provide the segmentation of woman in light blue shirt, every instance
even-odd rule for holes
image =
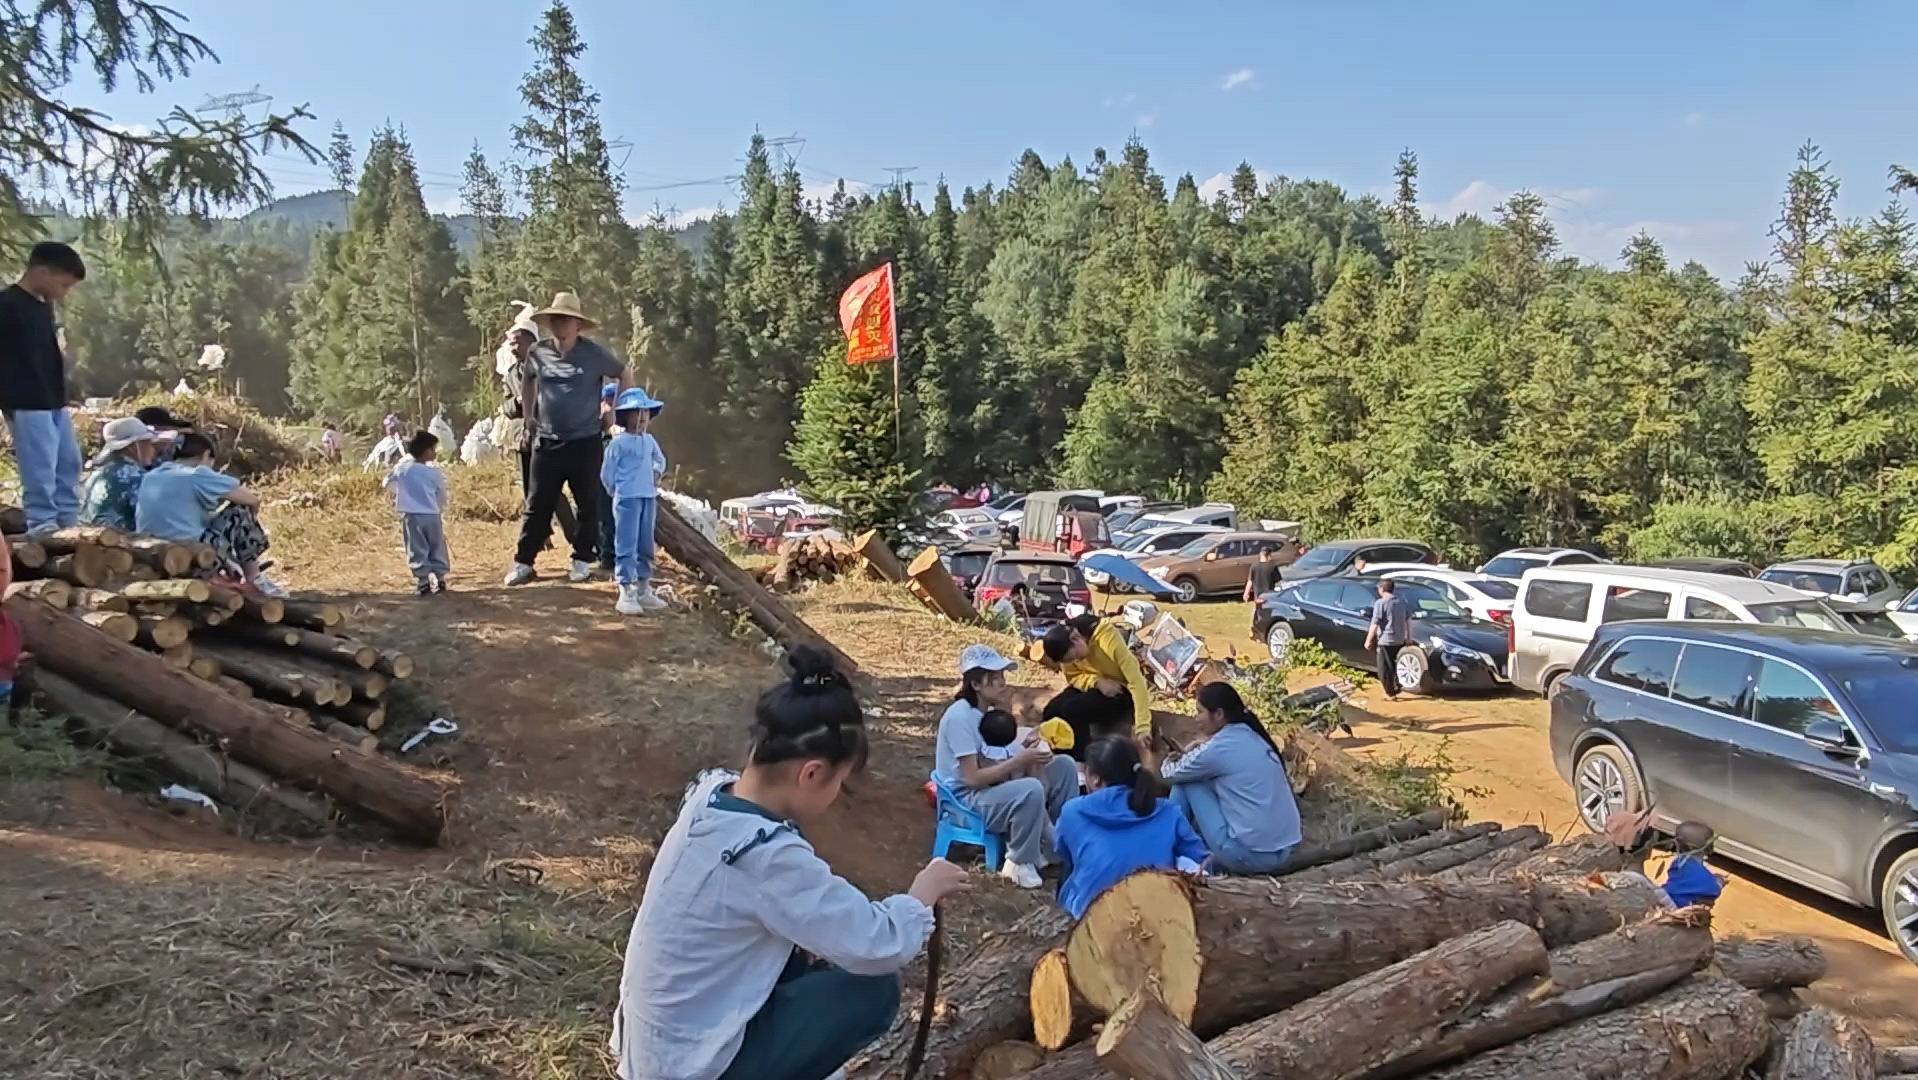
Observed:
[[[1161,777],[1173,786],[1171,799],[1185,811],[1211,854],[1213,868],[1230,874],[1269,874],[1280,870],[1302,838],[1300,816],[1276,743],[1230,683],[1216,682],[1201,688],[1198,697],[1197,725],[1207,737],[1200,745],[1162,763]]]
[[[197,432],[182,433],[173,459],[155,466],[142,480],[136,504],[136,528],[141,533],[182,543],[204,542],[215,549],[223,568],[242,575],[252,588],[264,595],[284,598],[286,591],[260,572],[259,559],[268,549],[269,541],[257,517],[260,497],[235,479],[211,467],[215,448],[209,438]]]

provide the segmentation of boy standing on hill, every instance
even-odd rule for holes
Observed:
[[[0,292],[0,407],[12,437],[28,532],[38,533],[79,523],[82,458],[67,406],[69,361],[54,307],[87,275],[84,263],[72,246],[44,241],[32,247],[24,273],[17,283]]]
[[[433,463],[440,441],[432,432],[422,430],[415,433],[405,446],[408,457],[393,468],[383,481],[383,486],[393,492],[397,511],[401,514],[403,540],[409,567],[416,579],[416,594],[422,596],[446,590],[446,578],[450,570],[450,558],[444,534],[443,513],[446,501],[445,475]]]
[[[650,397],[643,388],[631,388],[619,394],[614,407],[619,429],[606,449],[600,473],[601,484],[613,503],[616,574],[620,594],[616,609],[620,614],[636,615],[668,606],[651,591],[650,582],[654,569],[654,535],[657,511],[658,478],[665,472],[666,461],[656,439],[648,430],[650,420],[659,414],[664,403]]]

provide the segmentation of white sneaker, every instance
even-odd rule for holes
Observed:
[[[266,597],[285,600],[290,598],[290,593],[282,586],[263,573],[254,575],[250,583],[255,591]]]
[[[639,597],[637,587],[631,584],[620,584],[619,589],[619,598],[616,604],[616,610],[620,615],[634,616],[643,614],[646,609]]]
[[[525,584],[535,580],[536,574],[533,566],[515,562],[503,581],[506,586],[513,586]]]
[[[669,606],[665,601],[657,596],[647,584],[641,583],[633,586],[636,603],[646,611],[665,611]]]
[[[591,563],[575,559],[571,563],[568,579],[573,583],[583,583],[592,580],[593,568]]]
[[[1034,889],[1042,886],[1042,881],[1037,869],[1029,865],[1017,863],[1008,859],[1001,868],[1000,875],[1021,888]]]

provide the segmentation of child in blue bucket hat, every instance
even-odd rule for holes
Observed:
[[[666,467],[666,459],[655,437],[648,431],[649,423],[663,410],[664,402],[652,398],[644,389],[635,387],[621,392],[613,404],[618,429],[605,452],[601,472],[602,485],[613,504],[615,563],[619,594],[616,610],[623,615],[639,615],[668,606],[654,594],[650,584],[654,568],[654,537],[657,514],[658,482]]]

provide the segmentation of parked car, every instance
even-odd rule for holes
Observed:
[[[1918,635],[1918,588],[1887,609],[1887,615],[1908,634]]]
[[[1551,702],[1550,739],[1557,771],[1573,788],[1577,811],[1586,826],[1599,831],[1612,814],[1653,808],[1653,825],[1668,830],[1684,819],[1705,822],[1717,832],[1716,852],[1849,903],[1879,912],[1888,933],[1909,961],[1918,962],[1918,730],[1918,645],[1793,627],[1695,622],[1633,622],[1603,627]]]
[[[956,586],[969,599],[973,599],[984,572],[993,557],[1002,551],[998,544],[966,544],[941,552],[940,556]]]
[[[1010,597],[1015,587],[1023,584],[1026,588],[1026,614],[1030,619],[1055,620],[1067,618],[1067,605],[1091,606],[1091,591],[1073,556],[1058,553],[1015,551],[1002,551],[992,557],[983,571],[975,595],[975,606],[984,609],[1000,599]]]
[[[1006,514],[1017,511],[1022,511],[1025,504],[1026,496],[1021,493],[1008,493],[1003,494],[987,503],[984,508],[998,519],[1002,519]]]
[[[1900,640],[1918,640],[1914,633],[1905,629],[1884,606],[1874,601],[1852,601],[1839,598],[1827,597],[1823,602],[1842,618],[1854,632],[1870,636]]]
[[[1025,550],[1066,552],[1075,555],[1109,546],[1109,535],[1104,518],[1099,512],[1097,492],[1037,492],[1028,496],[1017,531],[1017,545]]]
[[[1107,515],[1108,526],[1117,541],[1124,534],[1139,530],[1141,519],[1154,515],[1182,509],[1178,503],[1147,502],[1142,505],[1115,510]]]
[[[1136,563],[1160,555],[1174,553],[1202,537],[1225,530],[1211,526],[1170,526],[1134,535],[1128,540],[1112,547],[1086,553],[1081,560],[1096,554],[1114,554]],[[1095,588],[1106,588],[1111,579],[1108,574],[1085,568],[1085,579]],[[1114,589],[1118,592],[1129,592],[1131,587],[1121,584]]]
[[[1803,559],[1771,565],[1758,575],[1761,580],[1777,582],[1805,592],[1889,606],[1904,597],[1904,592],[1873,560]]]
[[[934,517],[932,523],[935,529],[948,533],[962,543],[998,542],[1001,535],[997,521],[981,508],[961,508],[942,511]]]
[[[1188,603],[1205,596],[1241,593],[1260,551],[1272,550],[1281,566],[1290,563],[1299,556],[1299,544],[1295,538],[1273,533],[1220,531],[1202,536],[1177,551],[1142,560],[1140,564],[1151,576],[1177,590],[1177,602]]]
[[[1398,572],[1423,569],[1435,569],[1452,572],[1452,568],[1441,564],[1437,565],[1417,562],[1360,562],[1355,560],[1347,573],[1358,576],[1378,578]]]
[[[1709,573],[1746,578],[1756,578],[1759,574],[1759,568],[1741,560],[1710,557],[1683,557],[1645,563],[1653,568],[1670,569]]]
[[[1138,518],[1132,523],[1134,529],[1176,525],[1210,525],[1227,529],[1239,529],[1239,521],[1236,509],[1233,505],[1222,503],[1209,503],[1195,507],[1165,510]]]
[[[1672,619],[1794,625],[1836,632],[1849,632],[1852,627],[1815,596],[1771,582],[1700,573],[1629,566],[1560,566],[1528,572],[1522,582],[1512,618],[1509,671],[1513,684],[1526,691],[1549,695],[1554,683],[1570,671],[1601,625],[1619,621]]]
[[[1577,549],[1545,547],[1519,547],[1501,553],[1478,568],[1478,573],[1488,576],[1506,578],[1513,581],[1519,581],[1526,571],[1543,567],[1599,564],[1609,562],[1596,555]]]
[[[1505,632],[1473,617],[1441,593],[1421,583],[1406,581],[1395,586],[1396,594],[1412,606],[1412,642],[1396,651],[1395,668],[1401,685],[1407,690],[1427,695],[1442,687],[1490,689],[1505,684]],[[1347,662],[1368,671],[1377,671],[1376,653],[1364,647],[1372,609],[1379,595],[1380,579],[1339,575],[1290,584],[1261,598],[1255,611],[1253,629],[1275,659],[1283,660],[1294,639],[1314,639]]]
[[[1426,586],[1444,595],[1477,619],[1503,626],[1510,624],[1512,610],[1518,593],[1518,586],[1509,580],[1453,570],[1422,568],[1394,569],[1381,575],[1395,580],[1412,582]],[[1369,566],[1367,576],[1372,576]]]
[[[1441,561],[1436,552],[1427,545],[1413,541],[1389,539],[1356,539],[1330,542],[1304,549],[1297,560],[1281,571],[1282,581],[1291,582],[1338,575],[1352,570],[1356,562],[1362,559],[1367,563],[1402,563],[1437,566]]]

